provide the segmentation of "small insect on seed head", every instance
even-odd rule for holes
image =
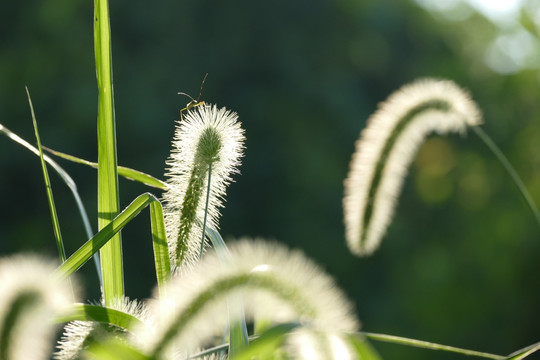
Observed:
[[[178,95],[183,95],[188,97],[192,100],[184,107],[180,111],[181,120],[183,121],[183,112],[191,109],[205,104],[205,102],[204,101],[200,101],[200,99],[205,81],[208,75],[208,73],[206,73],[202,81],[199,94],[197,99],[195,100],[193,97],[186,93],[182,92],[178,92]]]

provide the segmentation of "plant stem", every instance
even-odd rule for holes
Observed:
[[[391,343],[426,349],[435,350],[457,353],[465,355],[498,360],[503,360],[507,358],[504,356],[493,354],[464,349],[451,346],[443,345],[420,340],[413,339],[397,336],[376,333],[364,332],[360,332],[358,333],[372,340]]]
[[[504,154],[488,135],[478,126],[471,127],[475,133],[486,145],[493,153],[499,161],[503,166],[514,182],[523,197],[534,217],[538,225],[540,226],[540,213],[535,203],[530,194],[526,188],[523,182],[517,173]]]
[[[98,109],[98,230],[102,229],[118,214],[119,206],[116,144],[112,74],[111,45],[108,0],[95,0],[95,15],[94,34],[97,80],[99,92]],[[101,250],[102,271],[104,284],[104,296],[105,304],[111,306],[115,298],[121,298],[124,293],[121,239],[118,233]]]
[[[203,224],[202,231],[201,243],[199,259],[201,259],[203,255],[204,247],[204,242],[206,234],[206,227],[209,204],[209,201],[211,185],[212,162],[209,163],[208,174],[208,180],[206,197],[205,208]]]

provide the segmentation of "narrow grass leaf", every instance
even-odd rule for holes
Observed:
[[[520,177],[515,170],[507,158],[504,154],[489,136],[488,134],[483,131],[480,127],[473,127],[473,130],[475,133],[485,144],[492,152],[504,168],[514,182],[530,210],[538,225],[540,226],[540,212],[537,207],[532,197],[528,191]]]
[[[122,311],[102,306],[78,303],[72,305],[66,312],[54,318],[56,323],[64,323],[74,321],[91,321],[105,323],[117,326],[129,330],[135,326],[140,325],[141,321],[134,316]]]
[[[271,359],[277,350],[282,347],[286,337],[292,331],[301,326],[299,323],[285,323],[283,324],[279,324],[268,329],[257,338],[250,343],[249,347],[245,347],[235,355],[230,357],[231,360],[250,360],[254,358]]]
[[[98,88],[98,193],[98,230],[105,228],[115,217],[120,210],[119,201],[115,125],[112,74],[112,60],[108,0],[94,0],[94,36],[96,69]],[[121,239],[120,234],[116,234],[101,250],[101,260],[104,288],[105,305],[111,305],[115,299],[123,298],[124,292],[123,265]]]
[[[65,262],[66,258],[65,250],[61,234],[59,222],[55,206],[54,199],[51,186],[46,163],[44,159],[43,152],[41,147],[41,143],[34,110],[29,91],[27,87],[25,87],[31,112],[34,129],[37,142],[43,175],[47,193],[47,197],[51,214],[55,238],[61,262]]]
[[[358,359],[367,360],[381,360],[380,356],[371,345],[364,337],[357,334],[350,334],[348,337],[350,343],[354,349],[356,353]]]
[[[519,19],[520,24],[532,35],[536,38],[537,41],[540,41],[540,29],[537,24],[537,21],[534,20],[525,7],[523,7],[520,14]]]
[[[248,345],[249,341],[247,328],[242,301],[238,298],[228,300],[229,322],[229,334],[230,340],[229,351],[229,355],[233,356],[240,350]],[[219,232],[210,227],[206,226],[206,232],[212,243],[218,257],[224,262],[232,261],[232,256]]]
[[[92,238],[93,233],[87,213],[79,193],[75,182],[67,172],[58,164],[47,155],[43,153],[43,158],[57,173],[70,190],[73,196],[83,223],[87,238],[88,239]],[[39,150],[25,140],[20,137],[1,124],[0,125],[0,133],[4,134],[13,141],[21,145],[35,154],[35,155],[40,156]],[[103,286],[100,261],[98,253],[95,253],[94,259],[97,272],[101,287]],[[42,149],[48,149],[42,145]]]
[[[167,190],[167,184],[163,181],[143,172],[137,170],[122,166],[117,166],[118,175],[119,175],[129,180],[136,181],[151,187],[156,188],[162,190]],[[98,167],[98,163],[79,158],[74,156],[57,151],[43,146],[43,149],[49,152],[54,155],[66,160],[91,167],[97,169]]]
[[[231,261],[232,259],[230,252],[225,243],[222,237],[219,232],[211,227],[206,227],[206,233],[210,239],[218,257],[223,261]]]
[[[155,360],[148,357],[138,350],[127,344],[116,340],[112,340],[104,343],[96,342],[90,345],[85,354],[84,359],[116,360]]]
[[[366,332],[358,333],[372,340],[396,344],[413,347],[454,353],[488,359],[501,360],[507,359],[507,357],[499,355],[488,353],[471,350],[450,346],[419,340],[412,339],[398,336],[374,333]]]
[[[56,272],[56,276],[60,278],[68,277],[88,261],[92,255],[102,248],[105,244],[148,205],[154,202],[158,202],[157,198],[148,192],[139,196],[106,226],[93,237],[84,244],[59,267]],[[153,248],[158,247],[160,253],[165,251],[162,239],[163,234],[156,232],[156,238],[152,241],[160,243]],[[160,265],[162,269],[167,267],[166,263]],[[151,215],[153,219],[159,219],[159,216]],[[155,210],[152,206],[150,209],[151,213]],[[157,273],[162,273],[161,268]],[[159,259],[164,257],[160,254]],[[158,225],[158,227],[163,227],[163,225]]]
[[[229,338],[230,342],[229,349],[229,356],[233,357],[237,353],[249,345],[248,335],[244,312],[242,299],[235,298],[228,300],[229,318]]]
[[[540,349],[540,342],[533,344],[517,351],[511,354],[506,358],[504,359],[515,360],[519,360],[523,359],[536,352]]]
[[[164,223],[163,211],[161,203],[158,201],[154,201],[150,203],[150,211],[152,231],[153,240],[154,258],[158,286],[160,291],[164,291],[164,286],[168,281],[170,277],[171,271],[170,261],[167,238],[166,237],[166,231]]]

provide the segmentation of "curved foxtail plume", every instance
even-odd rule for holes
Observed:
[[[164,214],[172,266],[177,268],[191,265],[197,261],[204,245],[202,232],[205,217],[205,208],[208,203],[207,221],[210,226],[218,228],[219,207],[223,207],[224,198],[233,173],[237,173],[244,148],[244,131],[241,127],[237,114],[226,109],[208,105],[202,105],[189,110],[177,126],[172,144],[172,150],[167,163],[168,190],[163,194],[164,206]],[[207,185],[210,178],[210,186]]]
[[[61,338],[57,344],[57,350],[54,355],[54,360],[75,360],[84,358],[83,353],[87,346],[93,342],[102,342],[112,337],[117,339],[126,341],[128,340],[134,344],[138,344],[141,339],[136,339],[125,329],[103,323],[88,321],[73,321],[66,324]],[[147,309],[144,303],[124,297],[124,298],[114,300],[110,308],[121,311],[133,316],[139,320],[146,326],[151,326],[151,321],[149,317]]]
[[[481,124],[481,114],[475,103],[471,100],[467,93],[449,80],[423,79],[402,87],[388,98],[370,118],[367,125],[356,144],[356,150],[353,155],[348,176],[345,181],[344,212],[347,244],[353,253],[360,256],[371,254],[378,246],[392,218],[396,202],[409,166],[418,148],[428,134],[434,131],[440,134],[451,132],[464,133],[467,127]]]
[[[241,298],[248,316],[256,316],[263,313],[265,320],[280,322],[299,322],[315,332],[323,334],[331,340],[322,345],[328,347],[326,353],[337,353],[332,348],[336,343],[330,334],[340,335],[357,330],[359,325],[353,313],[353,308],[331,278],[324,273],[301,253],[296,251],[291,251],[276,243],[243,240],[230,246],[231,260],[225,263],[214,253],[209,254],[189,272],[180,277],[173,278],[167,286],[167,297],[154,302],[150,308],[155,318],[162,320],[153,334],[136,333],[139,338],[147,339],[146,348],[148,355],[158,357],[169,353],[172,348],[182,350],[186,355],[198,348],[214,335],[220,334],[227,325],[227,298]]]
[[[55,269],[55,265],[38,257],[20,255],[0,260],[0,359],[19,360],[37,359],[50,359],[51,349],[55,334],[54,317],[67,309],[73,296],[69,285],[66,281],[55,281],[52,275]]]

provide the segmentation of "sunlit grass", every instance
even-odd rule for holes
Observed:
[[[40,156],[60,262],[56,269],[48,262],[22,256],[0,261],[0,360],[50,358],[54,324],[66,324],[56,355],[58,359],[187,359],[211,356],[234,359],[270,358],[281,359],[380,359],[373,342],[384,342],[485,359],[522,359],[540,349],[540,342],[506,356],[466,349],[398,336],[360,331],[361,323],[353,306],[332,278],[300,251],[288,249],[278,243],[246,238],[235,244],[226,244],[219,232],[219,208],[224,207],[226,188],[239,168],[244,149],[244,133],[236,113],[198,100],[184,109],[176,131],[164,181],[134,169],[119,167],[117,162],[112,69],[111,40],[107,0],[95,0],[94,26],[98,99],[98,162],[92,162],[48,149],[42,145],[38,130],[36,112],[28,95],[37,141],[37,149],[0,124],[0,132]],[[475,127],[480,124],[480,112],[466,93],[452,82],[445,80],[424,80],[405,87],[392,97],[374,114],[357,147],[346,184],[345,213],[349,247],[354,254],[368,255],[375,250],[391,220],[401,185],[416,149],[429,132],[462,132],[471,127],[496,155],[517,185],[536,219],[540,221],[537,208],[519,177],[506,158],[484,132]],[[122,246],[132,246],[129,238],[122,239],[119,232],[148,207],[151,219],[148,241],[152,241],[156,281],[153,298],[144,302],[125,298]],[[70,255],[65,253],[47,168],[51,165],[74,194],[86,228],[88,240]],[[93,233],[74,181],[43,149],[64,159],[98,169],[98,231]],[[92,305],[81,303],[77,296],[77,279],[72,275],[92,258],[102,267],[103,299]],[[165,192],[164,199],[147,192],[140,194],[123,211],[119,205],[118,174]]]

